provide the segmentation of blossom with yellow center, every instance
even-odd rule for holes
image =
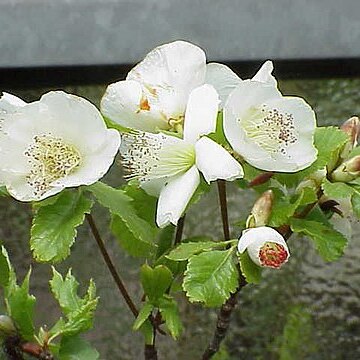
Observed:
[[[112,163],[120,145],[120,136],[116,130],[107,129],[100,113],[95,107],[85,99],[59,91],[45,94],[40,100],[27,104],[23,103],[15,104],[11,108],[3,106],[2,118],[3,122],[0,132],[1,143],[0,164],[0,183],[4,184],[10,194],[15,198],[22,201],[37,201],[58,193],[64,188],[91,184],[95,182],[105,174]]]

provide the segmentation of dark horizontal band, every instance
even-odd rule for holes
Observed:
[[[124,65],[108,65],[74,66],[48,67],[18,68],[0,68],[0,91],[11,89],[22,89],[39,88],[49,86],[83,85],[98,84],[107,84],[124,78],[133,65],[128,64]],[[350,59],[319,59],[313,60],[309,59],[293,60],[274,60],[275,69],[274,74],[279,79],[323,78],[350,77],[360,77],[360,58],[352,58]],[[263,61],[234,61],[226,63],[241,77],[244,78],[252,77],[259,68]]]

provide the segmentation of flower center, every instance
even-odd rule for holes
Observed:
[[[280,268],[281,265],[287,261],[289,255],[285,247],[280,244],[272,242],[267,242],[260,248],[259,255],[259,259],[262,266],[264,266],[274,268]]]
[[[127,178],[137,179],[142,182],[154,179],[172,177],[184,173],[195,164],[195,153],[194,146],[185,142],[179,138],[162,134],[152,134],[140,132],[128,133],[122,135],[122,142],[120,150],[123,160],[122,162],[123,166],[128,173]]]
[[[35,136],[32,144],[26,149],[25,154],[31,167],[30,173],[27,176],[27,180],[29,185],[34,188],[36,195],[40,195],[47,191],[53,182],[68,175],[76,168],[80,165],[81,159],[80,154],[76,148],[63,142],[61,138],[54,137],[49,134],[45,134]]]
[[[280,112],[277,108],[270,109],[264,104],[260,107],[251,107],[240,120],[241,124],[248,138],[250,138],[259,146],[268,152],[274,154],[280,152],[285,156],[287,153],[286,148],[297,141],[298,137],[295,129],[293,115],[285,112]]]

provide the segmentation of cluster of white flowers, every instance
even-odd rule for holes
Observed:
[[[0,184],[5,185],[11,195],[22,201],[37,201],[60,192],[63,188],[90,184],[96,181],[107,172],[119,148],[124,166],[129,171],[128,178],[138,180],[141,187],[150,194],[158,196],[156,223],[161,227],[178,222],[203,177],[207,183],[219,179],[230,181],[244,177],[243,169],[239,159],[263,170],[283,172],[296,172],[309,166],[316,158],[317,152],[312,142],[316,125],[314,112],[303,99],[283,96],[277,88],[277,80],[272,76],[273,64],[267,60],[252,79],[242,80],[225,65],[217,63],[206,64],[205,52],[195,45],[182,41],[176,41],[155,48],[137,65],[130,71],[125,80],[109,85],[101,102],[101,112],[110,121],[129,129],[120,136],[116,130],[106,128],[102,117],[98,110],[86,100],[61,92],[49,92],[38,101],[27,104],[21,100],[5,93],[0,100]],[[229,145],[226,149],[208,136],[217,129],[217,118],[221,111],[223,115],[223,130]],[[284,245],[276,241],[275,250]]]

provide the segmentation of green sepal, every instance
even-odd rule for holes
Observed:
[[[183,288],[187,295],[190,302],[202,302],[209,307],[214,307],[222,305],[236,289],[238,285],[238,271],[234,259],[234,247],[224,251],[215,250],[201,253],[198,255],[194,255],[190,258],[184,275]]]
[[[30,243],[31,249],[36,260],[42,262],[50,262],[55,263],[65,259],[70,253],[70,249],[75,240],[77,232],[76,228],[83,223],[86,213],[90,213],[93,202],[83,194],[81,190],[65,190],[52,202],[46,204],[38,208],[33,219]]]
[[[249,256],[247,250],[243,253],[238,255],[241,271],[243,275],[248,283],[259,284],[261,280],[262,274],[262,268],[257,265],[253,262]]]

